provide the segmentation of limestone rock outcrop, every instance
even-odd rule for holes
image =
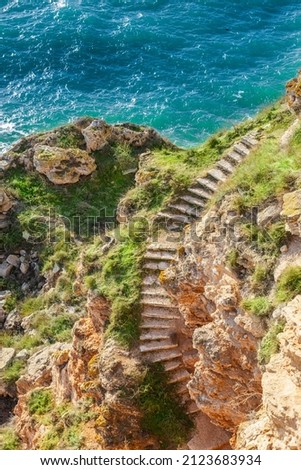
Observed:
[[[16,416],[16,430],[22,441],[25,448],[30,449],[36,449],[41,436],[47,431],[43,425],[35,420],[31,415],[28,408],[28,401],[32,392],[44,388],[48,388],[52,386],[56,369],[59,369],[61,376],[67,364],[68,353],[70,349],[70,345],[65,343],[56,343],[42,349],[30,357],[27,363],[27,367],[25,373],[17,382],[17,387],[18,401],[14,412]],[[65,389],[62,395],[62,383],[56,391],[56,398],[59,402],[60,397],[70,394],[68,382],[64,384]],[[62,362],[62,354],[64,358]]]
[[[281,215],[285,218],[286,222],[286,230],[293,235],[300,237],[301,233],[301,190],[297,190],[292,192],[284,194],[283,199],[283,204],[282,211]]]
[[[12,207],[12,202],[4,190],[0,190],[0,213],[7,213]]]
[[[81,176],[87,176],[94,172],[96,168],[95,159],[82,150],[73,148],[65,149],[57,147],[51,147],[43,145],[36,145],[33,160],[34,167],[39,173],[43,174],[53,183],[57,185],[73,184],[79,181]]]
[[[104,344],[100,354],[100,361],[99,365],[100,379],[104,395],[102,407],[102,414],[98,423],[100,436],[103,448],[108,449],[154,449],[158,448],[158,442],[145,431],[141,430],[141,412],[138,408],[134,398],[137,392],[137,384],[144,369],[139,359],[134,357],[130,352],[125,350],[113,339],[109,339]]]
[[[13,203],[9,197],[4,190],[0,189],[0,230],[3,229],[7,229],[9,226],[9,219],[7,214],[11,209],[13,207]]]
[[[300,116],[301,110],[301,71],[299,71],[298,76],[294,78],[287,82],[286,87],[286,99],[289,107],[293,112],[297,114],[297,116]]]
[[[27,368],[25,373],[17,382],[18,394],[20,396],[25,394],[37,387],[46,387],[51,385],[52,381],[52,370],[55,364],[55,358],[57,354],[61,353],[61,351],[70,351],[70,345],[66,343],[56,343],[40,350],[30,357],[27,363]]]
[[[236,449],[289,450],[299,450],[301,446],[301,437],[300,433],[301,421],[301,296],[298,296],[281,309],[281,315],[286,323],[283,332],[278,336],[280,345],[279,353],[272,356],[270,361],[266,367],[262,377],[263,397],[262,407],[255,417],[245,422],[238,428],[235,445]]]
[[[148,149],[156,147],[167,146],[172,147],[173,145],[166,139],[162,138],[162,136],[152,128],[127,123],[118,125],[111,125],[102,120],[94,120],[90,125],[82,130],[83,136],[84,136],[88,152],[99,151],[109,151],[112,147],[118,144],[127,145],[134,151],[140,153]]]
[[[261,401],[261,374],[257,361],[258,339],[264,335],[264,329],[257,318],[253,318],[241,309],[240,305],[243,295],[241,282],[236,273],[227,264],[227,254],[232,245],[237,247],[237,241],[241,236],[238,232],[234,234],[233,226],[239,218],[233,209],[227,208],[230,202],[226,199],[218,211],[212,209],[194,229],[187,230],[186,235],[177,265],[167,278],[167,284],[171,292],[176,298],[187,326],[193,327],[193,345],[198,353],[198,359],[195,365],[193,377],[188,386],[192,398],[200,409],[217,425],[232,432]],[[249,253],[249,264],[255,262],[255,254]],[[243,238],[239,245],[244,243]]]
[[[71,402],[76,406],[84,399],[92,399],[96,402],[101,403],[103,396],[100,379],[99,366],[99,351],[102,340],[104,326],[109,313],[108,305],[102,297],[92,296],[88,298],[87,306],[88,316],[83,317],[76,322],[73,329],[73,338],[72,343],[58,343],[42,348],[28,359],[25,372],[17,382],[18,401],[15,410],[17,431],[25,447],[30,449],[38,447],[41,440],[47,432],[47,428],[39,423],[30,415],[28,407],[29,398],[34,390],[47,389],[51,390],[56,405]],[[93,433],[90,428],[90,438]],[[99,445],[94,443],[94,448]],[[10,355],[14,355],[14,349]]]
[[[15,351],[14,348],[1,348],[0,353],[0,372],[2,372],[12,361],[15,355]]]

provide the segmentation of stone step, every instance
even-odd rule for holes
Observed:
[[[161,261],[163,262],[149,262],[144,264],[143,266],[144,270],[155,271],[163,271],[168,268],[170,267],[170,263],[166,261]]]
[[[247,148],[244,144],[240,143],[238,143],[233,146],[233,150],[239,154],[243,157],[247,156],[250,152],[249,148]]]
[[[190,205],[182,203],[175,203],[173,204],[169,204],[169,206],[168,207],[176,210],[180,212],[189,216],[196,217],[198,216],[198,212],[196,208]]]
[[[198,178],[197,181],[198,184],[202,187],[206,189],[207,189],[213,193],[215,192],[217,188],[217,184],[210,180],[211,179],[205,178]]]
[[[163,287],[159,286],[146,286],[141,290],[142,295],[157,296],[161,296],[169,298],[169,296],[167,292]]]
[[[139,345],[140,352],[143,353],[154,352],[173,349],[178,348],[178,344],[170,339],[166,339],[164,340],[150,341]]]
[[[187,386],[188,381],[184,383],[181,383],[178,385],[176,390],[179,395],[188,395],[189,399],[190,397],[189,392]]]
[[[203,199],[205,203],[205,205],[207,201],[211,199],[212,195],[211,192],[208,192],[203,189],[199,188],[200,187],[194,188],[196,187],[190,187],[192,188],[188,188],[188,192],[192,194],[193,196],[197,196]]]
[[[170,319],[179,319],[180,317],[179,311],[176,307],[170,308],[166,308],[161,305],[157,307],[153,307],[148,305],[149,306],[145,306],[141,314],[143,318],[156,318],[169,320]]]
[[[199,354],[197,350],[195,348],[194,350],[191,343],[191,349],[189,349],[185,351],[183,351],[182,356],[184,364],[188,363],[191,364],[195,364],[199,359]]]
[[[187,371],[187,370],[183,368],[181,369],[170,373],[168,377],[168,383],[172,383],[187,382],[191,379],[190,375]]]
[[[235,167],[230,164],[226,159],[221,159],[221,160],[217,162],[217,167],[228,174],[234,173],[233,172],[235,168]]]
[[[208,171],[208,176],[212,177],[217,183],[226,181],[227,177],[222,171],[216,168],[214,168]]]
[[[189,394],[188,389],[187,389],[186,393],[179,394],[180,396],[180,402],[187,408],[191,402],[191,398]]]
[[[191,220],[191,218],[187,216],[183,215],[174,214],[170,212],[159,212],[158,215],[159,218],[168,221],[173,221],[182,224],[189,224]]]
[[[174,359],[164,363],[164,367],[166,372],[168,372],[176,370],[180,368],[183,368],[183,362],[178,359]]]
[[[147,286],[151,286],[160,285],[160,282],[157,275],[153,274],[154,275],[148,275],[144,277],[142,281],[142,285],[145,287]]]
[[[157,329],[161,329],[163,330],[168,329],[172,329],[174,324],[174,317],[171,319],[152,318],[147,317],[142,320],[141,329],[152,329],[150,330]]]
[[[153,363],[170,361],[177,358],[181,357],[181,351],[177,348],[178,349],[174,349],[163,351],[158,353],[146,354],[144,357],[146,361]]]
[[[185,195],[180,197],[180,199],[184,201],[189,203],[192,206],[196,206],[202,209],[203,208],[205,207],[206,203],[201,199],[196,198],[198,197],[193,197],[189,195]]]
[[[158,242],[156,243],[152,243],[148,245],[148,251],[165,251],[176,252],[177,250],[177,243],[162,242]]]
[[[177,304],[171,300],[168,296],[164,297],[147,295],[143,295],[140,303],[146,306],[152,306],[156,307],[156,306],[164,308],[177,308]]]
[[[188,414],[194,414],[200,412],[201,412],[201,411],[196,404],[195,401],[191,400],[192,401],[188,404],[187,409]]]
[[[243,157],[241,155],[234,151],[230,151],[230,152],[226,154],[225,158],[232,163],[236,164],[234,165],[241,163],[243,159]]]
[[[168,339],[170,338],[170,334],[167,330],[161,329],[158,330],[154,329],[153,330],[145,333],[142,333],[140,336],[140,341],[146,341],[155,340]]]
[[[168,251],[154,251],[148,250],[144,255],[144,259],[150,260],[154,260],[171,261],[175,259],[175,253],[172,253]]]
[[[169,232],[176,233],[180,233],[180,235],[183,231],[183,224],[177,223],[170,221],[171,222],[167,223],[165,229]]]
[[[241,142],[245,145],[251,149],[252,148],[258,144],[258,140],[254,138],[249,135],[241,138]]]

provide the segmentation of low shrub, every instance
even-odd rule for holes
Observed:
[[[20,439],[14,431],[10,429],[3,429],[1,430],[0,431],[0,450],[16,450],[20,449],[21,445]]]
[[[232,249],[227,253],[226,258],[227,263],[232,269],[236,269],[238,266],[239,257],[239,253],[236,249]]]
[[[297,295],[301,294],[301,266],[290,266],[284,270],[279,279],[277,283],[276,292],[276,297],[279,302],[287,302],[293,299]]]
[[[65,314],[64,315],[60,315],[52,318],[48,321],[39,325],[39,332],[42,338],[46,339],[51,343],[59,342],[63,342],[67,341],[71,339],[71,331],[77,318],[71,315]]]
[[[23,361],[19,360],[14,360],[1,374],[2,379],[6,384],[11,385],[15,384],[16,382],[20,377],[24,368],[24,365]]]
[[[22,316],[28,316],[44,308],[45,306],[45,300],[42,295],[37,297],[32,297],[27,299],[22,303],[21,307],[20,312]]]
[[[260,292],[265,291],[267,283],[268,283],[271,277],[271,269],[266,265],[261,264],[256,266],[251,279],[251,285],[254,290]]]
[[[261,296],[260,297],[248,298],[242,301],[241,305],[243,309],[255,316],[260,317],[265,317],[269,315],[273,307],[272,304],[267,297]]]
[[[284,320],[279,322],[275,323],[271,326],[266,334],[262,339],[258,355],[259,362],[262,364],[267,364],[270,360],[272,355],[277,353],[279,350],[279,341],[278,337],[279,333],[283,332],[285,324]]]
[[[34,390],[31,394],[28,401],[28,407],[30,415],[44,415],[52,410],[53,404],[53,399],[51,391],[46,389],[42,389],[38,390]]]

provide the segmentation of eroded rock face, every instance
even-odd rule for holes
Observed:
[[[73,331],[73,340],[68,367],[68,372],[72,389],[72,400],[75,402],[84,395],[100,399],[101,396],[99,388],[98,369],[98,354],[102,335],[95,329],[91,318],[81,318],[75,325]]]
[[[94,120],[89,126],[82,130],[85,140],[88,152],[109,150],[112,145],[120,144],[127,145],[134,151],[136,150],[139,153],[151,148],[165,146],[173,146],[168,140],[161,137],[154,129],[146,127],[130,124],[110,125],[103,120]]]
[[[281,210],[281,206],[278,202],[273,204],[269,205],[265,208],[259,211],[257,215],[257,222],[260,227],[267,227],[269,224],[274,222],[278,220],[280,215]]]
[[[82,150],[74,148],[64,149],[57,147],[53,147],[42,145],[36,145],[33,160],[33,165],[38,172],[45,175],[51,182],[58,185],[73,184],[79,181],[81,176],[87,176],[94,172],[96,168],[95,160],[86,152]]]
[[[278,354],[273,355],[263,374],[262,380],[263,392],[263,406],[254,418],[242,424],[238,429],[235,446],[238,449],[257,449],[268,450],[272,449],[293,450],[301,449],[301,436],[300,432],[301,424],[301,295],[297,297],[282,308],[281,316],[285,319],[286,323],[283,333],[279,334],[280,349]]]
[[[300,116],[301,110],[301,71],[299,71],[298,76],[287,82],[286,87],[286,98],[289,108],[295,113],[299,116]]]
[[[141,413],[138,409],[134,399],[136,393],[139,377],[143,372],[143,368],[139,360],[134,357],[130,352],[125,350],[113,339],[108,339],[101,349],[99,368],[101,385],[104,392],[104,397],[102,407],[101,425],[99,429],[102,445],[104,449],[151,449],[158,448],[158,443],[146,432],[141,430]]]
[[[15,350],[12,348],[1,348],[0,355],[0,372],[6,369],[11,363],[15,355]]]
[[[12,208],[12,202],[9,197],[4,190],[0,190],[0,212],[1,214],[6,213]]]
[[[289,193],[286,193],[283,197],[283,205],[281,215],[285,218],[286,222],[286,230],[293,235],[300,237],[301,233],[301,190],[297,190]]]
[[[9,219],[7,214],[11,209],[13,205],[12,201],[11,200],[4,190],[0,189],[0,230],[3,229],[7,229],[9,226]]]
[[[23,395],[37,387],[47,387],[51,385],[52,379],[52,369],[55,363],[55,356],[62,351],[70,351],[70,345],[66,343],[56,343],[42,349],[31,356],[27,363],[27,368],[25,373],[17,382],[18,395]]]
[[[187,325],[193,327],[193,344],[199,356],[194,368],[193,378],[188,385],[191,397],[195,400],[198,406],[216,425],[231,431],[248,416],[248,414],[261,403],[261,374],[257,361],[257,346],[265,331],[260,321],[242,310],[240,304],[243,297],[242,284],[235,271],[230,268],[227,261],[227,254],[232,247],[243,246],[242,236],[235,225],[240,216],[231,209],[227,210],[227,200],[219,210],[212,210],[195,228],[194,233],[188,231],[182,248],[177,268],[166,282],[179,303],[180,310]],[[242,262],[251,266],[256,263],[256,255],[250,251]]]
[[[104,325],[109,313],[108,305],[102,297],[90,296],[87,305],[88,316],[82,318],[75,323],[73,331],[73,339],[71,344],[65,343],[58,343],[45,347],[34,354],[28,359],[25,373],[17,382],[18,402],[15,409],[16,421],[16,429],[25,448],[32,449],[39,448],[40,442],[47,432],[47,426],[42,425],[30,415],[28,408],[28,400],[34,390],[47,388],[51,391],[55,401],[55,405],[72,401],[75,406],[83,399],[92,398],[97,403],[102,403],[103,395],[101,388],[99,368],[99,351],[102,339]],[[91,441],[95,433],[94,425],[91,421],[89,433],[87,429],[88,448],[98,448],[99,444]]]
[[[67,363],[68,354],[70,349],[70,345],[65,343],[58,343],[46,347],[36,353],[28,360],[26,372],[17,382],[17,390],[18,402],[14,412],[16,416],[16,430],[22,441],[25,448],[30,449],[36,449],[40,438],[46,431],[45,427],[39,423],[30,415],[27,404],[32,391],[42,388],[47,388],[52,386],[54,382],[54,378],[57,372],[56,369],[59,369],[59,373],[62,375]],[[56,401],[63,397],[70,395],[69,384],[63,384],[66,388],[62,394],[62,381],[59,386],[55,391]],[[62,362],[62,355],[64,356],[65,362]]]

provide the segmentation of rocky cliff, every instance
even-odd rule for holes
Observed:
[[[299,319],[301,287],[300,188],[301,168],[299,158],[301,139],[299,122],[294,113],[299,113],[299,82],[298,78],[288,83],[288,103],[278,103],[253,119],[212,137],[200,147],[188,150],[178,149],[152,129],[128,124],[112,126],[100,120],[85,118],[52,131],[24,138],[1,156],[0,225],[1,230],[0,289],[0,444],[3,449],[146,449],[169,448],[212,449],[224,448],[251,449],[299,449],[300,354]]]

